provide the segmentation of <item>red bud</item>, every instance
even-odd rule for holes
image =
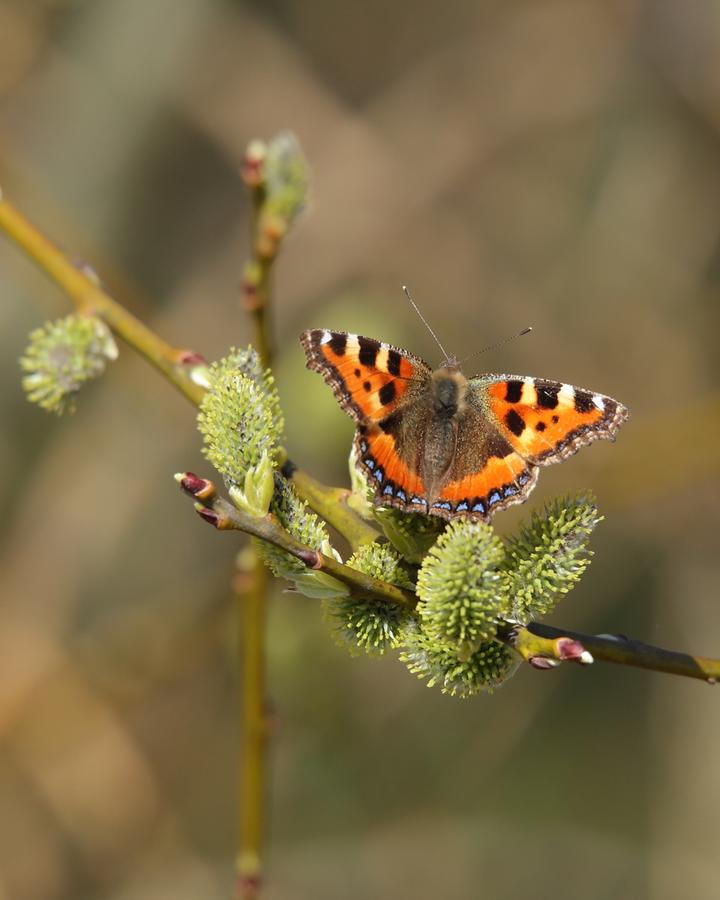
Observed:
[[[196,510],[199,516],[214,527],[218,528],[219,517],[215,511],[207,507],[203,507]]]
[[[529,664],[534,668],[538,670],[548,670],[554,668],[558,665],[557,661],[551,658],[539,656],[533,656],[528,659]]]
[[[182,350],[179,354],[179,363],[183,365],[193,365],[204,364],[208,361],[199,353],[191,350]]]

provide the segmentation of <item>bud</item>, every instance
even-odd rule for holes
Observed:
[[[201,402],[197,424],[204,438],[204,455],[223,476],[229,488],[236,488],[235,502],[240,508],[246,500],[255,511],[262,508],[269,489],[267,467],[274,468],[279,462],[281,453],[279,447],[284,425],[278,397],[271,374],[262,370],[255,352],[232,350],[226,358],[212,365],[207,373],[210,387]]]
[[[255,517],[263,517],[267,515],[274,490],[274,479],[273,464],[266,450],[265,450],[258,465],[248,470],[245,475],[243,490],[235,484],[229,488],[229,495],[237,508]]]
[[[267,152],[267,148],[264,142],[257,140],[253,140],[247,147],[241,170],[241,175],[247,187],[251,189],[255,189],[261,186],[264,180],[264,163]]]
[[[408,562],[419,565],[433,546],[446,527],[446,522],[438,517],[404,513],[397,509],[389,507],[375,507],[373,511],[376,520],[392,545]]]
[[[210,481],[198,476],[193,473],[188,472],[186,473],[179,473],[174,476],[176,480],[186,492],[202,500],[208,501],[213,499],[216,495],[215,485]]]

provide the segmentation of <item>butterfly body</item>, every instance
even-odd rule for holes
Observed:
[[[498,510],[525,500],[537,481],[539,467],[563,460],[594,439],[614,437],[620,424],[627,418],[627,409],[611,398],[555,381],[512,375],[480,375],[467,379],[454,359],[448,359],[436,370],[403,349],[359,335],[316,329],[301,334],[309,368],[319,372],[332,388],[342,408],[358,423],[354,443],[358,464],[374,490],[376,504],[445,518],[466,517],[487,521]]]

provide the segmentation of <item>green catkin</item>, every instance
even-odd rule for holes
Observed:
[[[498,569],[504,558],[504,547],[488,524],[466,521],[457,521],[450,524],[423,561],[418,577],[417,592],[421,601],[418,607],[424,631],[431,640],[454,651],[471,652],[496,634],[496,620],[506,613],[508,606],[502,578]]]
[[[400,605],[372,597],[348,596],[342,598],[325,600],[323,604],[324,615],[338,644],[350,650],[352,654],[362,651],[371,655],[382,655],[388,650],[399,646],[403,638],[404,630],[414,613]],[[412,589],[413,585],[397,554],[387,545],[371,543],[362,547],[348,560],[347,565],[363,573],[400,587]]]
[[[561,597],[576,585],[589,565],[593,554],[588,545],[590,535],[602,518],[599,514],[593,497],[586,493],[571,497],[559,498],[547,504],[543,512],[533,512],[529,522],[523,524],[518,535],[508,539],[503,576],[504,585],[512,604],[510,617],[524,624],[533,619],[545,616],[553,609]]]
[[[264,456],[277,464],[284,425],[277,394],[271,374],[262,371],[255,350],[243,351],[232,350],[228,356],[211,366],[208,373],[210,387],[201,402],[197,425],[204,439],[203,453],[208,460],[223,476],[228,486],[243,486],[246,474],[260,464]]]
[[[424,631],[420,623],[411,623],[406,630],[400,658],[411,672],[426,682],[428,687],[439,686],[444,693],[461,698],[466,698],[483,691],[490,693],[513,675],[520,663],[519,657],[511,649],[494,640],[484,641],[468,656],[461,656],[446,647],[440,645]]]
[[[108,361],[116,360],[118,354],[117,347],[110,331],[104,322],[97,317],[76,314],[72,314],[62,319],[47,323],[30,334],[28,347],[20,360],[20,365],[25,374],[21,382],[29,400],[47,411],[60,415],[74,412],[76,407],[76,395],[85,383],[98,377],[104,372]]]
[[[270,509],[291,536],[307,546],[339,560],[339,556],[331,546],[325,525],[317,515],[309,511],[306,505],[297,495],[292,485],[277,474],[275,478],[276,485]],[[265,541],[253,540],[254,545],[260,557],[276,576],[292,581],[296,589],[307,596],[323,599],[330,597],[341,597],[348,594],[348,587],[325,573],[310,570],[299,560],[285,551]]]

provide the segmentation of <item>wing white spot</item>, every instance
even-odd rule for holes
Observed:
[[[325,344],[331,341],[332,339],[332,335],[328,330],[324,331],[322,336],[320,342],[321,345]]]
[[[523,382],[523,385],[521,393],[521,403],[528,405],[531,405],[535,403],[537,396],[533,377],[526,377]]]
[[[563,384],[558,393],[558,399],[562,402],[569,404],[573,403],[575,394],[575,390],[573,386],[568,384]]]
[[[599,410],[604,411],[605,407],[604,400],[602,396],[598,394],[594,394],[592,399],[596,406]]]

